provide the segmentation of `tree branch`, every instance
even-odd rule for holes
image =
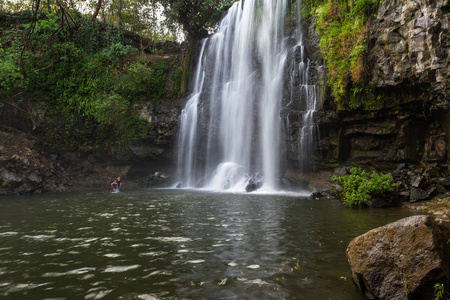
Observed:
[[[40,0],[34,0],[33,2],[33,6],[35,6],[32,23],[27,34],[27,38],[23,46],[20,56],[20,60],[22,67],[23,65],[23,55],[29,42],[31,39],[31,37],[34,32],[36,26],[37,20],[37,16],[40,4]]]
[[[67,15],[74,25],[76,24],[72,17],[68,11],[63,5],[60,1],[61,0],[57,0],[58,4],[61,8],[63,12]]]

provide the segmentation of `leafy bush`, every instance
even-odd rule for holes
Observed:
[[[123,43],[112,43],[109,48],[103,50],[103,54],[114,64],[117,65],[119,62],[123,64],[123,60],[125,56],[137,51],[136,49],[129,45],[123,45]]]
[[[4,89],[7,92],[15,88],[19,87],[23,84],[24,78],[22,74],[20,73],[20,69],[17,62],[17,57],[13,56],[18,52],[9,51],[8,49],[5,50],[0,47],[0,89]]]
[[[368,205],[370,200],[376,197],[388,196],[386,195],[393,190],[394,185],[392,176],[390,173],[384,174],[373,172],[370,174],[358,167],[350,169],[350,174],[347,176],[333,176],[332,180],[340,186],[341,190],[335,192],[336,197],[342,201],[347,205],[351,207],[361,207],[365,205]]]

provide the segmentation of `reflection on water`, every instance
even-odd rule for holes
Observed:
[[[209,299],[362,299],[351,282],[349,269],[345,256],[345,249],[350,240],[361,233],[412,213],[401,209],[370,210],[349,210],[334,200],[308,200],[294,196],[237,194],[223,194],[162,190],[140,190],[115,194],[105,193],[57,194],[18,198],[1,198],[0,203],[0,293],[6,299]]]

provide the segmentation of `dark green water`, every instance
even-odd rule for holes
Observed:
[[[352,210],[344,207],[335,200],[308,200],[299,197],[276,195],[219,194],[173,190],[137,190],[113,194],[105,192],[89,193],[55,194],[29,197],[0,199],[0,299],[272,299],[362,299],[352,283],[345,253],[346,245],[355,237],[371,229],[412,214],[404,209],[372,209]]]

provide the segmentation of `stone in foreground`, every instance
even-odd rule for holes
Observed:
[[[420,300],[433,299],[434,283],[444,283],[447,287],[450,282],[450,227],[449,222],[437,222],[429,216],[420,215],[406,218],[372,230],[352,240],[347,249],[347,257],[351,267],[353,281],[368,299],[387,299],[391,300],[402,299]]]

